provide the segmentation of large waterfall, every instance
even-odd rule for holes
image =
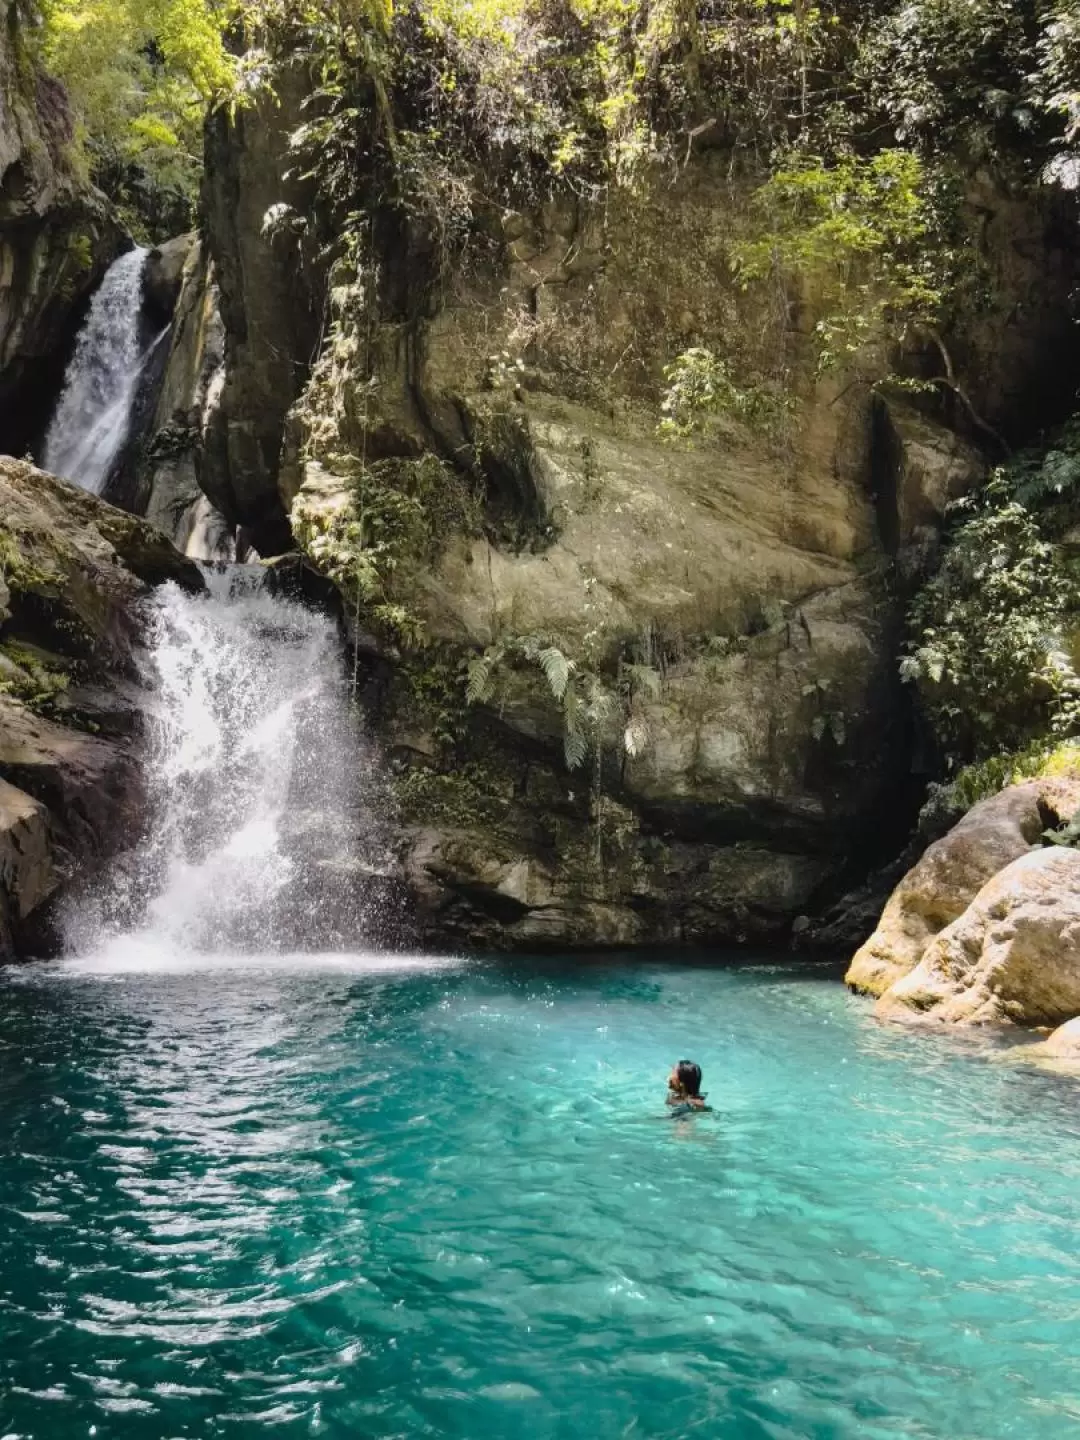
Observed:
[[[232,567],[208,576],[209,594],[195,597],[169,585],[158,592],[153,603],[152,677],[158,705],[146,758],[148,822],[144,833],[92,894],[75,898],[66,923],[69,950],[84,955],[122,947],[141,957],[364,948],[393,938],[386,851],[380,832],[385,803],[373,758],[354,722],[335,624],[330,617],[270,593],[261,567]]]
[[[141,321],[143,276],[148,250],[136,248],[120,257],[110,268],[94,296],[65,377],[65,384],[47,434],[42,457],[43,468],[99,494],[128,435],[132,407],[143,366],[156,341],[145,347]]]

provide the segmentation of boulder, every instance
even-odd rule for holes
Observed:
[[[159,325],[166,325],[172,319],[180,293],[186,264],[193,248],[198,243],[193,233],[175,237],[150,251],[146,261],[143,285],[144,303],[152,318]]]
[[[50,849],[46,808],[29,795],[0,779],[0,960],[11,956],[18,927],[51,893],[56,884]]]
[[[893,892],[872,937],[856,952],[844,980],[853,990],[879,996],[918,964],[930,942],[964,912],[985,884],[1001,870],[1030,850],[1047,827],[1070,817],[1080,805],[1080,781],[1046,780],[1014,785],[974,806],[948,834],[930,846]]]
[[[141,795],[134,749],[148,695],[140,686],[137,650],[142,632],[140,609],[150,582],[173,580],[192,589],[204,586],[200,572],[147,523],[23,462],[0,459],[0,567],[5,575],[0,607],[0,956],[23,946],[40,910],[59,885],[87,872],[132,838],[137,825]]]
[[[1053,846],[1032,851],[1009,864],[983,887],[964,913],[929,943],[916,969],[897,980],[881,998],[875,1012],[885,1019],[914,1014],[953,1024],[985,1024],[1009,1022],[1027,1025],[1057,1025],[1080,1012],[1080,851]]]
[[[1054,1030],[1047,1039],[1039,1048],[1041,1054],[1049,1058],[1072,1061],[1080,1063],[1080,1015]]]
[[[163,534],[144,521],[108,505],[96,497],[25,462],[0,458],[0,544],[5,554],[5,582],[9,591],[5,637],[28,642],[71,659],[115,665],[126,661],[137,633],[132,606],[145,593],[146,585],[171,580],[193,590],[204,586],[198,567],[177,552]]]
[[[61,839],[62,853],[56,858],[62,873],[71,874],[81,853],[92,854],[124,837],[137,775],[131,751],[126,745],[94,736],[33,713],[27,706],[0,695],[0,776],[46,808],[52,837]]]

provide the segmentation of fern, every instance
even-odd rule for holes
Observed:
[[[1080,455],[1068,449],[1050,450],[1037,468],[1017,467],[1020,471],[1015,484],[1014,493],[1019,503],[1029,509],[1074,497],[1080,485]]]
[[[564,695],[562,708],[564,723],[564,755],[567,768],[572,771],[581,767],[588,756],[590,747],[586,723],[585,709],[575,686],[569,686]]]
[[[492,647],[469,662],[466,695],[467,703],[471,705],[483,703],[490,698],[494,687],[494,678],[496,669],[503,657],[502,647]]]
[[[540,651],[536,658],[545,675],[554,698],[561,702],[565,697],[570,679],[576,667],[557,647],[550,646]]]
[[[641,717],[632,717],[625,728],[623,738],[623,747],[627,756],[632,759],[636,758],[644,752],[648,745],[650,738],[650,732],[646,721]]]
[[[631,693],[642,693],[654,700],[660,700],[663,689],[663,678],[659,670],[651,666],[642,664],[624,664],[623,675],[628,683]]]

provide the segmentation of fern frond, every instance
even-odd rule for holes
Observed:
[[[483,703],[490,698],[493,689],[495,669],[503,657],[502,647],[492,647],[469,662],[466,690],[466,700],[470,705]]]
[[[598,731],[613,717],[619,705],[616,696],[604,686],[597,677],[591,676],[589,680],[589,688],[587,708],[587,718],[590,726],[594,731]]]
[[[624,730],[623,747],[627,756],[632,759],[636,758],[642,754],[648,746],[651,736],[649,728],[645,720],[641,717],[632,717]]]
[[[566,690],[563,700],[564,734],[564,753],[567,769],[572,770],[579,769],[589,755],[589,744],[584,711],[580,698],[575,687],[571,686]]]
[[[554,698],[561,702],[566,694],[569,681],[574,669],[574,662],[570,661],[557,647],[549,646],[539,652],[536,658],[544,673]]]
[[[635,663],[623,665],[623,674],[628,678],[632,691],[643,693],[652,699],[657,700],[661,697],[663,686],[663,678],[659,670],[649,665]]]

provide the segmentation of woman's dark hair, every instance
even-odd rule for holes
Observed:
[[[676,1067],[676,1073],[680,1084],[688,1095],[693,1098],[700,1098],[700,1088],[702,1077],[701,1067],[697,1064],[688,1060],[680,1060]]]

